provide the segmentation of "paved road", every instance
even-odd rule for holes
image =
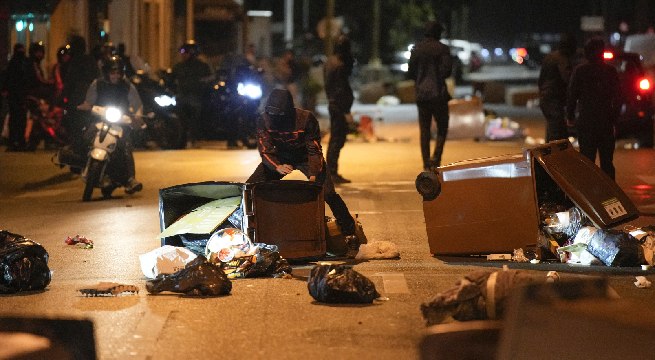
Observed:
[[[138,151],[135,155],[138,176],[145,186],[143,191],[132,196],[117,191],[114,199],[81,202],[83,184],[79,178],[51,164],[49,152],[21,153],[0,152],[0,228],[26,236],[44,245],[50,255],[51,283],[45,291],[11,296],[0,295],[0,315],[90,319],[94,323],[97,352],[100,359],[210,359],[242,357],[280,359],[383,359],[418,358],[420,342],[427,332],[419,307],[438,293],[451,288],[464,275],[482,266],[500,267],[501,263],[474,262],[430,257],[421,200],[413,184],[421,169],[417,138],[418,128],[412,123],[388,124],[385,120],[376,128],[388,141],[372,142],[349,141],[342,152],[341,172],[354,181],[338,190],[353,213],[358,213],[369,241],[392,241],[402,254],[400,260],[346,261],[374,282],[383,299],[371,305],[326,305],[315,302],[308,293],[306,281],[310,266],[295,266],[293,279],[249,279],[234,281],[231,295],[217,298],[194,298],[176,294],[150,295],[143,290],[136,296],[85,298],[75,290],[104,281],[113,281],[146,287],[138,256],[159,247],[158,190],[174,185],[211,180],[243,182],[260,162],[257,152],[252,150],[223,150],[221,144],[207,143],[200,149],[177,151]],[[652,223],[655,215],[655,152],[651,150],[620,150],[616,152],[617,180],[644,213],[640,220],[645,224]],[[618,271],[605,267],[585,268],[540,264],[525,266],[530,276],[543,280],[548,270],[559,270],[564,280],[599,275],[610,275],[610,284],[622,298],[653,303],[653,289],[641,290],[633,285],[635,275],[646,274],[650,281],[655,281],[654,273],[631,270]],[[445,147],[444,162],[499,155],[520,153],[525,143],[451,141]],[[64,238],[78,234],[86,236],[95,242],[94,249],[86,250],[64,244]]]

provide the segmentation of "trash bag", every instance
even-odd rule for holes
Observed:
[[[646,263],[643,249],[639,241],[634,237],[628,233],[618,230],[607,230],[599,229],[592,236],[587,246],[587,250],[602,261],[608,266],[623,267],[637,267]]]
[[[183,247],[178,247],[169,245],[165,245],[145,254],[139,255],[139,259],[141,264],[141,268],[144,275],[150,279],[155,278],[160,274],[172,274],[182,269],[197,257],[197,254]]]
[[[208,262],[204,256],[200,255],[183,269],[171,275],[166,275],[162,274],[155,278],[146,282],[146,289],[149,293],[156,294],[164,291],[168,291],[190,295],[214,296],[225,295],[230,293],[232,286],[231,282],[222,270],[217,266]]]
[[[316,265],[310,272],[308,283],[308,289],[311,296],[317,301],[327,303],[371,303],[380,296],[375,287],[374,283],[369,279],[354,270],[338,265]]]
[[[421,305],[421,312],[428,326],[444,323],[450,317],[459,321],[495,319],[503,317],[507,299],[512,290],[519,285],[528,284],[533,281],[532,277],[525,272],[517,270],[511,270],[495,271],[487,269],[472,271],[462,279],[456,282],[456,286],[438,294],[428,302]]]
[[[11,294],[22,291],[41,290],[45,288],[51,281],[51,273],[47,264],[49,255],[43,246],[35,242],[20,235],[15,234],[2,230],[0,233],[0,294]]]

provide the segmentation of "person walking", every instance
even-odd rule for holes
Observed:
[[[353,258],[357,255],[360,245],[360,240],[355,233],[356,229],[356,224],[346,205],[335,189],[330,174],[330,168],[326,167],[320,142],[321,137],[319,124],[312,112],[294,107],[292,94],[287,89],[274,89],[268,98],[262,115],[259,120],[257,133],[259,140],[258,147],[262,161],[245,183],[254,183],[273,180],[279,180],[296,169],[300,171],[311,181],[315,181],[323,185],[325,201],[330,208],[342,233],[346,238],[348,248],[347,257]]]
[[[208,64],[198,59],[199,51],[197,44],[192,41],[188,41],[179,49],[184,60],[174,65],[172,69],[172,77],[175,82],[176,90],[177,107],[182,115],[185,127],[188,148],[195,146],[195,141],[200,138],[200,119],[202,107],[202,99],[205,88],[204,84],[207,78],[211,77],[211,70]]]
[[[560,38],[560,41],[558,49],[549,53],[545,58],[541,66],[538,82],[539,94],[539,106],[546,120],[546,142],[568,138],[568,130],[566,122],[566,109],[565,111],[567,89],[575,61],[577,46],[577,42],[575,36],[570,33],[563,33]]]
[[[13,49],[13,54],[5,73],[3,93],[5,93],[7,98],[9,111],[9,120],[8,124],[9,132],[8,142],[6,150],[12,152],[25,150],[25,133],[27,121],[27,116],[26,107],[29,88],[27,78],[32,65],[26,55],[26,50],[24,44],[16,43]]]
[[[330,137],[328,145],[326,160],[332,177],[332,181],[336,184],[350,183],[351,180],[346,179],[338,173],[338,163],[341,150],[345,144],[348,131],[348,120],[354,99],[354,94],[349,82],[349,78],[352,73],[354,63],[354,59],[351,53],[351,46],[349,38],[342,34],[336,41],[334,45],[334,54],[328,57],[324,66],[324,76],[325,90],[328,101],[328,109],[330,120]]]
[[[448,91],[445,81],[452,73],[452,61],[449,47],[439,41],[444,28],[438,21],[430,21],[426,23],[424,32],[425,38],[412,49],[408,67],[409,77],[415,81],[415,90],[419,121],[421,154],[425,171],[433,171],[441,165],[441,160],[449,125],[449,118],[448,101],[452,98]],[[431,124],[433,116],[437,126],[436,148],[430,157]]]
[[[605,45],[602,38],[595,37],[588,40],[584,46],[585,62],[575,67],[572,74],[568,88],[566,108],[567,112],[567,124],[576,128],[580,153],[595,163],[597,152],[600,160],[600,167],[610,178],[615,179],[615,168],[613,164],[613,155],[615,147],[615,137],[614,124],[620,116],[621,102],[621,88],[617,70],[612,66],[604,63],[603,56]],[[575,117],[576,105],[580,113]]]

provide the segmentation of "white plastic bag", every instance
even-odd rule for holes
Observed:
[[[194,260],[197,256],[196,254],[185,248],[168,245],[163,246],[145,254],[139,255],[142,271],[145,276],[149,278],[155,278],[160,274],[172,274],[180,270],[185,268],[186,264]]]
[[[384,241],[378,242],[373,242],[365,244],[361,244],[358,253],[355,258],[358,259],[391,259],[400,257],[400,254],[396,247],[394,243]]]

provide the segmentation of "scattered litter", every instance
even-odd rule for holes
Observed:
[[[642,265],[641,268],[642,266],[642,270],[650,270],[652,266],[650,265]]]
[[[521,139],[525,138],[526,134],[525,130],[521,127],[519,123],[508,118],[504,117],[505,118],[500,118],[488,119],[485,126],[485,135],[490,140],[504,140]]]
[[[512,260],[512,255],[510,254],[491,254],[487,255],[487,260],[490,261],[510,260]]]
[[[132,285],[121,284],[113,282],[101,282],[93,287],[78,289],[79,292],[86,296],[94,297],[99,296],[117,296],[125,292],[136,294],[139,292],[139,287]]]
[[[555,271],[549,271],[546,276],[547,277],[546,282],[558,282],[560,279],[560,275]]]
[[[317,301],[325,303],[371,303],[380,296],[371,280],[352,269],[339,265],[333,264],[331,265],[316,265],[310,272],[308,283],[308,289],[311,296]]]
[[[636,277],[637,281],[633,283],[639,288],[650,288],[651,286],[651,282],[647,280],[644,276],[638,276]]]
[[[85,249],[91,249],[95,246],[94,245],[93,241],[85,237],[78,234],[74,237],[69,236],[65,239],[65,243],[69,245],[75,245],[80,243],[84,244],[86,244],[80,248]]]
[[[395,96],[391,95],[385,95],[381,97],[377,100],[377,105],[386,106],[395,106],[400,105],[401,102],[399,98]]]
[[[373,242],[366,244],[361,244],[358,252],[355,259],[392,259],[399,258],[400,254],[396,247],[394,243],[386,241],[381,241],[377,242]]]
[[[451,318],[460,321],[481,320],[502,318],[506,299],[514,287],[534,282],[532,277],[525,272],[517,270],[494,271],[486,269],[472,271],[462,279],[457,281],[455,287],[438,294],[428,302],[421,305],[421,311],[428,326],[442,323]]]
[[[260,277],[265,276],[282,277],[291,273],[292,269],[287,260],[280,256],[277,246],[260,243],[253,244],[248,236],[240,230],[235,228],[230,228],[221,230],[210,237],[205,250],[205,255],[209,262],[220,267],[230,279]]]
[[[540,260],[538,259],[534,259],[530,260],[530,263],[535,264],[539,264],[540,262]]]
[[[524,253],[523,249],[519,248],[520,249],[515,249],[513,253],[512,260],[515,262],[529,262],[530,260],[524,254]]]
[[[195,253],[183,247],[179,247],[168,245],[163,246],[145,254],[139,255],[139,259],[141,264],[141,268],[144,275],[149,278],[155,278],[160,274],[171,274],[183,269],[186,265],[197,257]]]
[[[232,286],[231,282],[224,273],[221,268],[207,261],[204,256],[199,256],[181,270],[171,275],[160,274],[157,278],[146,281],[146,290],[152,294],[157,294],[164,291],[179,293],[196,296],[213,296],[226,295],[230,293]]]
[[[51,282],[51,272],[47,265],[49,257],[48,253],[43,246],[31,240],[19,235],[3,230],[0,233],[0,294],[11,294],[22,291],[42,290]]]
[[[588,251],[601,260],[608,266],[629,267],[639,266],[645,262],[643,249],[637,239],[628,233],[618,230],[607,230],[599,229],[593,234],[587,247]]]

